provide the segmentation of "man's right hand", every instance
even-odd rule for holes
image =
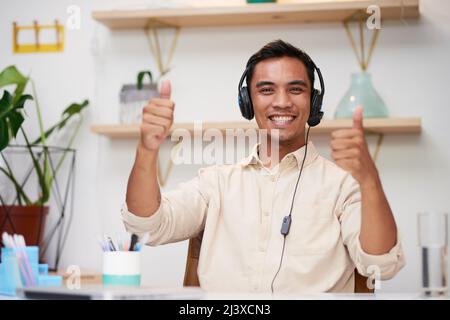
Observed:
[[[161,85],[160,98],[154,98],[150,100],[149,104],[144,107],[142,121],[140,128],[140,142],[141,146],[150,151],[157,151],[166,138],[170,133],[170,129],[173,122],[173,114],[175,105],[173,101],[170,100],[171,92],[170,80],[164,80]]]

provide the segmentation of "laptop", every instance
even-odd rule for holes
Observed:
[[[38,299],[61,300],[160,300],[164,299],[173,300],[199,300],[205,298],[205,292],[199,288],[192,287],[176,288],[135,287],[112,287],[97,285],[86,285],[78,289],[69,289],[65,287],[30,287],[17,289],[17,293],[18,297],[26,299]]]

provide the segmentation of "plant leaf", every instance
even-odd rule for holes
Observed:
[[[14,93],[14,102],[15,102],[19,99],[23,92],[25,88],[28,81],[28,78],[23,75],[19,72],[15,66],[9,66],[3,70],[0,74],[0,88],[1,88],[8,85],[16,85],[16,87]]]
[[[8,145],[9,141],[8,136],[8,127],[6,121],[7,120],[0,120],[0,151],[4,149]]]
[[[17,133],[21,126],[24,121],[24,119],[23,115],[19,112],[13,112],[9,117],[10,140],[11,139],[16,137]]]
[[[80,113],[84,108],[88,106],[89,102],[88,100],[84,100],[81,104],[75,103],[73,103],[69,106],[63,111],[63,115],[65,115],[72,116],[72,115]]]
[[[5,90],[1,99],[0,100],[0,119],[1,119],[5,118],[12,107],[12,98],[11,94],[7,91]]]
[[[18,131],[24,121],[24,118],[21,112],[23,108],[26,101],[33,98],[29,95],[24,95],[20,96],[17,102],[13,105],[13,98],[9,92],[5,90],[2,99],[0,99],[0,134],[1,132],[0,141],[0,151],[4,149],[9,143],[11,139],[16,137]]]
[[[88,100],[84,100],[81,104],[77,103],[73,103],[66,108],[63,112],[62,115],[62,119],[45,132],[44,136],[46,140],[57,128],[57,130],[61,130],[73,116],[80,114],[82,110],[88,106],[89,105],[89,101]],[[33,145],[38,144],[42,142],[42,137],[40,137],[37,139],[32,143]]]
[[[0,151],[7,147],[11,139],[16,137],[18,131],[24,120],[23,116],[19,110],[23,108],[26,101],[33,98],[29,95],[22,95],[23,92],[28,81],[28,78],[22,75],[15,66],[9,66],[0,72],[0,88],[10,85],[16,85],[14,93],[12,95],[5,89],[3,95],[0,101]]]

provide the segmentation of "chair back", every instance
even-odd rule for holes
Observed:
[[[183,285],[186,286],[200,287],[197,271],[201,245],[203,234],[203,232],[196,237],[189,240],[188,252],[187,256],[185,272],[184,280]],[[361,276],[355,268],[354,275],[355,273],[355,280],[354,293],[374,293],[374,289],[367,288],[367,277]]]

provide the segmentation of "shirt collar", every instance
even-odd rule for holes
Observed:
[[[245,167],[250,165],[254,165],[258,164],[262,165],[262,162],[259,157],[258,153],[259,143],[258,143],[253,147],[249,156],[245,158],[241,161],[241,165]],[[281,163],[292,158],[296,161],[298,168],[300,169],[302,164],[303,158],[305,154],[306,146],[304,146],[286,155],[280,162]],[[318,157],[318,153],[313,143],[309,140],[307,148],[307,153],[304,166],[305,167],[314,161]]]
[[[252,164],[257,164],[260,162],[258,153],[259,143],[258,143],[254,145],[251,151],[249,156],[245,158],[241,161],[241,165],[245,167]]]

